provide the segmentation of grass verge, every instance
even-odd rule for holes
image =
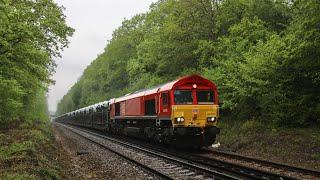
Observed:
[[[59,160],[62,155],[55,143],[49,122],[38,121],[32,124],[21,124],[20,126],[9,129],[1,130],[0,133],[0,179],[61,179],[62,175],[60,173],[63,166]]]

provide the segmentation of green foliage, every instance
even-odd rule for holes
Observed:
[[[320,17],[318,11],[320,7],[320,3],[316,1],[296,1],[292,8],[292,20],[287,29],[283,32],[283,36],[273,35],[269,40],[264,43],[257,44],[256,52],[250,52],[247,56],[248,63],[243,74],[246,75],[247,92],[254,95],[256,99],[255,101],[259,106],[259,111],[260,115],[277,123],[281,124],[298,126],[316,124],[320,119],[319,106],[320,100],[318,95],[320,86],[319,81],[320,56],[319,55],[320,43],[319,45],[320,31],[319,27]]]
[[[8,146],[2,146],[0,149],[0,159],[2,160],[7,159],[11,159],[16,157],[17,156],[22,156],[29,152],[34,152],[35,150],[35,144],[31,141],[25,141],[22,143],[14,143]]]
[[[45,167],[40,167],[42,168],[37,169],[38,173],[42,175],[41,176],[45,179],[48,179],[55,180],[59,179],[58,173],[57,171],[53,169],[49,169]]]
[[[5,173],[1,175],[0,176],[1,178],[7,180],[21,180],[30,179],[28,180],[36,179],[36,177],[32,175],[30,175],[26,173],[13,173],[15,174],[9,173]]]
[[[250,101],[250,98],[254,98],[254,94],[247,91],[252,86],[247,81],[246,73],[245,73],[247,66],[247,54],[251,52],[255,52],[256,46],[259,43],[266,41],[272,32],[269,32],[262,21],[256,18],[250,21],[248,18],[243,18],[241,22],[230,27],[228,36],[226,36],[219,38],[218,42],[212,45],[216,52],[214,57],[212,57],[211,62],[216,65],[212,68],[204,68],[204,74],[208,77],[215,80],[214,81],[222,92],[220,96],[224,103],[224,108],[234,109],[239,106],[243,106],[245,101]],[[253,107],[252,112],[256,112],[254,108],[255,104],[249,105]],[[242,114],[247,114],[251,112],[247,111]],[[245,84],[248,83],[248,86]]]
[[[316,0],[299,0],[295,1],[277,0],[263,0],[259,1],[245,0],[161,0],[156,3],[152,4],[148,13],[137,15],[129,20],[125,20],[122,25],[114,33],[105,50],[85,71],[80,79],[61,100],[58,106],[58,113],[64,113],[96,102],[102,101],[157,84],[172,80],[180,76],[196,72],[205,76],[215,82],[218,87],[220,100],[224,103],[222,107],[228,115],[239,120],[250,120],[248,126],[258,121],[285,126],[306,126],[320,123],[320,101],[319,97],[320,73],[320,30],[319,26],[320,18],[320,3]]]
[[[30,100],[29,104],[23,111],[23,112],[25,119],[25,123],[32,125],[35,121],[37,122],[44,121],[48,121],[49,119],[48,105],[47,104],[46,94],[44,90],[38,90],[38,91],[34,98]]]
[[[0,123],[3,124],[13,119],[17,119],[24,120],[26,116],[24,110],[37,103],[38,93],[46,89],[49,84],[54,82],[50,78],[56,65],[52,58],[60,56],[60,52],[68,43],[68,37],[72,35],[73,29],[67,26],[65,22],[65,17],[62,12],[63,9],[51,0],[24,1],[10,0],[0,0],[0,96],[1,98],[0,103],[1,107],[0,114]]]
[[[19,113],[19,109],[24,105],[21,103],[22,97],[24,94],[21,88],[17,82],[18,81],[13,80],[9,80],[3,79],[0,75],[0,98],[1,96],[0,103],[0,125],[7,123],[4,121],[12,121],[12,118],[16,117]]]

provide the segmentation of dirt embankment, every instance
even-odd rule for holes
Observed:
[[[68,175],[61,173],[63,169],[69,169],[68,163],[62,163],[64,158],[64,153],[60,150],[59,145],[55,143],[50,127],[50,124],[41,122],[35,125],[23,125],[12,127],[9,129],[0,130],[0,179],[57,179],[66,177]]]
[[[21,126],[4,130],[0,130],[0,179],[87,179],[158,179],[147,172],[131,163],[124,160],[112,153],[104,150],[88,142],[71,132],[48,124],[39,124],[26,127]]]
[[[315,127],[313,128],[287,128],[271,127],[265,124],[255,121],[238,122],[236,121],[229,120],[227,121],[221,121],[219,125],[221,129],[221,133],[218,137],[217,142],[220,142],[221,146],[219,148],[222,150],[229,150],[244,155],[276,162],[283,163],[295,166],[313,169],[320,171],[320,129]]]

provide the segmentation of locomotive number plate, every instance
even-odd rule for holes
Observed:
[[[192,109],[192,113],[195,114],[199,113],[199,109]]]

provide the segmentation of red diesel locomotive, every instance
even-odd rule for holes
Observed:
[[[218,93],[215,84],[209,80],[197,75],[189,75],[168,83],[151,88],[142,90],[117,98],[109,100],[107,104],[104,101],[102,107],[99,103],[74,112],[85,111],[86,117],[91,117],[90,121],[77,117],[77,113],[72,112],[57,118],[63,121],[78,125],[85,124],[89,127],[103,129],[111,133],[121,134],[129,136],[139,137],[164,143],[173,144],[182,147],[196,147],[209,146],[214,143],[216,136],[219,132],[219,128],[217,128],[217,120],[219,116],[218,99]],[[90,112],[95,115],[96,108],[106,113],[100,113],[101,117],[96,115],[90,116]]]

